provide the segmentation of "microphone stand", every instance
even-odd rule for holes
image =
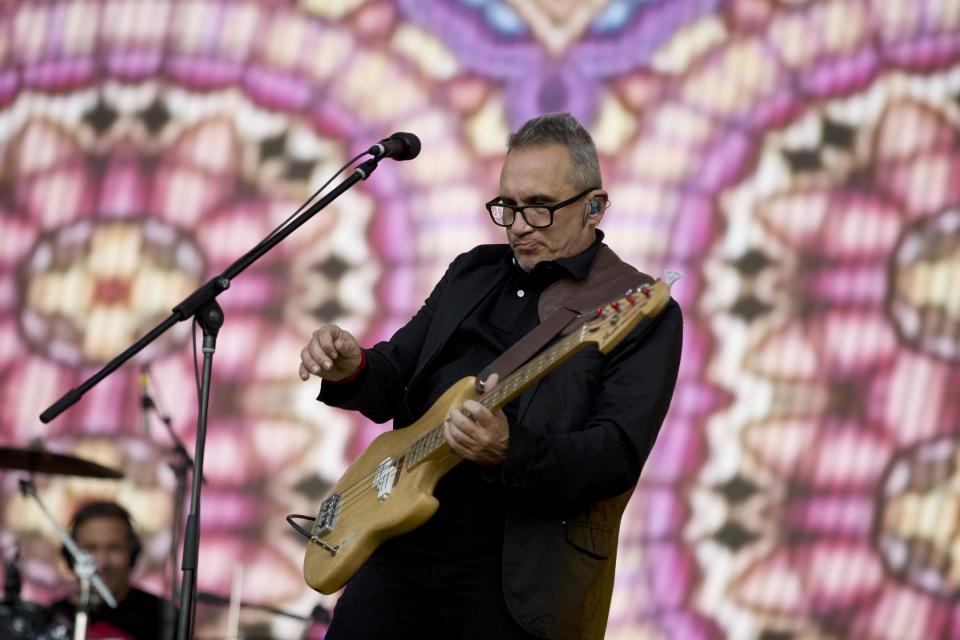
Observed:
[[[201,477],[204,455],[203,443],[205,443],[213,360],[218,332],[224,321],[223,312],[216,300],[212,300],[197,314],[196,319],[203,331],[203,345],[202,349],[204,356],[200,392],[200,403],[197,427],[195,458],[195,471],[193,475],[190,512],[187,518],[184,540],[184,549],[181,567],[182,571],[181,594],[183,607],[179,617],[177,638],[184,640],[193,637],[195,610],[196,578],[198,563],[200,528],[199,528]]]
[[[213,361],[217,334],[224,321],[224,315],[215,298],[230,287],[232,280],[303,224],[356,183],[369,177],[377,167],[383,156],[378,155],[357,166],[352,173],[332,190],[285,226],[270,235],[233,263],[223,272],[198,288],[174,308],[171,315],[113,359],[79,386],[67,392],[40,415],[42,423],[48,423],[79,400],[89,390],[177,323],[193,318],[202,328],[204,361],[200,387],[190,512],[187,518],[185,533],[177,640],[186,640],[192,637],[196,603],[196,574],[198,563],[201,484]]]

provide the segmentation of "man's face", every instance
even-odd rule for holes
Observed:
[[[77,527],[75,535],[76,542],[81,549],[91,554],[96,562],[100,575],[115,597],[121,599],[126,596],[130,588],[131,556],[131,544],[126,523],[121,519],[113,517],[95,517],[85,521]]]
[[[560,144],[511,151],[506,157],[500,176],[500,198],[505,202],[519,205],[540,204],[555,204],[576,195],[581,190],[571,182],[571,163],[568,149]],[[591,245],[595,238],[595,227],[603,215],[602,209],[597,215],[586,216],[591,197],[606,194],[601,190],[596,190],[571,204],[555,212],[553,225],[543,228],[530,227],[521,216],[517,215],[512,225],[506,228],[506,234],[518,263],[523,270],[530,271],[538,262],[576,255]]]

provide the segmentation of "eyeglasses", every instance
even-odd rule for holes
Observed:
[[[500,196],[486,203],[485,206],[493,222],[499,226],[506,227],[512,226],[518,213],[522,216],[524,220],[530,227],[539,228],[549,227],[553,222],[555,211],[576,202],[587,194],[596,189],[596,187],[591,187],[568,199],[555,204],[515,205],[502,202]]]

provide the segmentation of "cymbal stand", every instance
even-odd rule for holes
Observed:
[[[117,608],[117,602],[109,589],[97,573],[97,567],[94,558],[88,553],[80,549],[67,531],[60,525],[56,519],[48,510],[38,495],[32,479],[19,479],[20,492],[26,497],[32,498],[39,507],[44,516],[53,528],[74,561],[73,569],[80,581],[80,596],[75,617],[74,630],[74,640],[85,640],[86,634],[90,601],[90,590],[91,584],[103,600],[112,608]]]
[[[179,606],[179,585],[177,577],[181,533],[183,529],[183,516],[187,484],[186,475],[193,467],[193,460],[187,451],[182,441],[173,429],[171,415],[162,406],[161,395],[155,389],[156,400],[145,386],[141,403],[142,417],[146,425],[151,411],[159,419],[173,444],[171,449],[172,459],[167,464],[173,472],[176,480],[176,487],[173,498],[173,515],[171,527],[171,542],[169,551],[171,572],[170,579],[170,600],[171,606],[166,609],[162,636],[163,640],[173,640],[176,632],[176,612]],[[206,481],[201,477],[201,483]],[[144,375],[148,371],[144,368]]]
[[[186,478],[188,470],[193,467],[193,461],[174,433],[176,443],[174,450],[174,459],[168,463],[176,478],[176,487],[173,498],[173,514],[171,526],[171,544],[169,552],[172,572],[170,587],[171,606],[167,608],[163,636],[164,640],[173,640],[176,634],[176,615],[180,602],[180,590],[177,575],[181,535],[183,528],[183,516],[186,494],[187,482]],[[170,429],[167,417],[163,419],[169,431]]]

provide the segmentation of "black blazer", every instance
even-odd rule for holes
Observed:
[[[505,462],[491,474],[491,480],[507,486],[509,498],[504,536],[503,587],[507,606],[518,623],[536,636],[560,640],[603,638],[612,590],[619,520],[665,416],[676,381],[681,350],[682,318],[678,305],[672,299],[656,318],[646,319],[606,357],[591,346],[579,352],[521,396],[516,424],[511,424],[509,450]],[[368,370],[354,383],[321,386],[320,400],[332,406],[355,409],[378,423],[393,419],[397,429],[416,421],[406,406],[406,389],[428,370],[430,363],[457,327],[496,283],[508,245],[482,245],[456,258],[417,314],[389,340],[366,350]]]

